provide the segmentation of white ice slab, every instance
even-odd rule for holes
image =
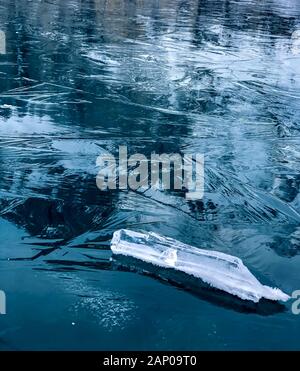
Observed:
[[[262,298],[277,301],[286,301],[291,297],[279,289],[263,285],[256,279],[239,258],[219,252],[200,249],[180,242],[172,238],[164,237],[152,232],[148,233],[143,233],[122,229],[115,232],[111,244],[111,249],[114,254],[119,254],[136,258],[149,263],[165,268],[170,268],[190,274],[200,279],[211,286],[236,296],[242,299],[257,302]]]

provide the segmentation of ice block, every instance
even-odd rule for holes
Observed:
[[[210,286],[236,296],[244,300],[249,300],[256,303],[262,298],[277,301],[287,301],[290,297],[278,288],[274,288],[261,284],[243,263],[240,258],[217,251],[205,250],[188,245],[174,239],[151,232],[139,232],[123,229],[115,231],[111,243],[111,249],[114,255],[120,254],[126,256],[132,257],[163,268],[167,268],[177,270],[193,276],[200,279]]]

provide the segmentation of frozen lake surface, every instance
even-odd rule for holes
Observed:
[[[213,298],[200,295],[189,285],[174,285],[175,277],[165,277],[161,280],[128,262],[128,269],[122,269],[110,261],[111,255],[110,244],[113,233],[120,229],[154,232],[202,249],[213,250],[240,258],[260,282],[289,294],[300,288],[300,20],[300,0],[233,1],[229,0],[112,0],[28,1],[0,0],[0,30],[5,33],[6,43],[0,47],[0,285],[7,298],[7,315],[0,315],[0,349],[34,350],[47,349],[132,349],[171,350],[300,349],[300,317],[291,313],[292,300],[273,310],[250,310],[224,297]],[[129,153],[203,153],[205,157],[205,192],[202,200],[188,201],[181,192],[155,191],[100,191],[96,186],[96,157],[105,152],[117,154],[120,145],[127,145]]]

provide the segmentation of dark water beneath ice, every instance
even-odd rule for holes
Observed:
[[[259,313],[246,313],[198,297],[185,290],[136,273],[113,270],[109,263],[111,234],[118,228],[153,231],[199,247],[221,251],[240,257],[257,276],[289,293],[300,288],[300,173],[300,30],[300,0],[229,1],[129,0],[44,1],[0,0],[0,29],[6,33],[6,54],[0,55],[0,287],[7,294],[7,315],[0,316],[0,349],[191,349],[300,349],[300,317],[292,314],[289,302],[282,311],[266,316]],[[188,201],[182,196],[159,191],[142,194],[130,191],[99,192],[95,182],[95,159],[104,149],[116,154],[120,145],[126,145],[131,153],[205,153],[205,195],[202,201]]]

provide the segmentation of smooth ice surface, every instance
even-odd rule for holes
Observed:
[[[263,285],[257,280],[238,257],[233,256],[215,251],[208,251],[184,244],[174,239],[162,236],[153,232],[147,233],[143,233],[122,229],[115,232],[111,244],[111,248],[114,254],[119,254],[133,257],[166,268],[173,268],[199,278],[214,287],[246,300],[257,302],[262,298],[273,300],[287,301],[290,297],[279,289]]]
[[[256,311],[249,313],[225,306],[222,297],[218,304],[184,290],[176,290],[153,279],[116,270],[109,260],[111,256],[110,242],[114,231],[122,229],[143,230],[160,234],[206,250],[212,249],[239,257],[257,278],[263,277],[290,295],[299,288],[300,247],[300,50],[299,46],[300,14],[299,0],[205,0],[86,0],[52,1],[0,0],[0,30],[6,33],[6,54],[0,54],[0,288],[8,294],[8,315],[0,317],[0,349],[39,350],[123,350],[126,343],[127,350],[300,350],[300,320],[291,310],[292,300],[288,301],[285,312],[276,311],[267,317]],[[96,185],[97,157],[106,152],[117,157],[119,145],[127,145],[129,154],[142,153],[149,159],[152,153],[205,153],[205,191],[203,199],[196,202],[187,200],[183,193],[149,189],[100,192]],[[175,270],[154,267],[171,278],[185,275]],[[166,259],[171,265],[176,257],[171,253]],[[273,301],[270,307],[282,306]]]

